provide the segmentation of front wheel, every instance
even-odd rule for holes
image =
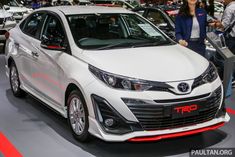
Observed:
[[[71,129],[74,137],[78,140],[82,142],[85,142],[89,140],[90,135],[88,131],[89,126],[88,115],[88,110],[84,99],[82,95],[78,90],[75,90],[71,92],[68,98],[67,104],[68,108],[67,115],[68,113],[68,122]]]
[[[9,77],[11,89],[14,95],[14,96],[18,97],[22,97],[26,96],[25,90],[24,92],[20,87],[21,83],[20,82],[18,71],[16,66],[14,62],[12,64],[11,62],[10,68],[10,72]]]

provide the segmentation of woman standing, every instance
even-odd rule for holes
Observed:
[[[205,55],[205,44],[206,32],[207,18],[207,14],[205,10],[201,8],[197,8],[197,0],[184,0],[183,4],[180,9],[179,13],[176,18],[176,23],[175,27],[176,39],[179,43],[181,45],[187,47],[192,50],[203,56]]]

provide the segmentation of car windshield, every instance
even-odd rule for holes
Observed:
[[[71,15],[67,16],[68,21],[74,40],[79,47],[86,49],[106,49],[117,48],[132,47],[153,46],[157,46],[161,45],[172,44],[172,41],[165,36],[155,27],[139,16],[135,14],[122,14],[101,14]]]

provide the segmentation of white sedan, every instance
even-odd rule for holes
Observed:
[[[1,7],[0,5],[0,43],[3,42],[5,42],[5,33],[15,26],[16,24],[16,22],[11,13],[9,13],[2,8]]]
[[[14,29],[10,30],[5,50],[6,70],[14,96],[21,97],[28,93],[34,96],[68,119],[68,123],[75,138],[81,141],[86,141],[92,135],[107,141],[149,141],[188,135],[219,128],[230,119],[224,108],[223,91],[221,81],[213,64],[194,52],[177,44],[160,31],[156,26],[137,14],[121,8],[111,8],[92,6],[67,6],[46,8],[37,10],[17,25]]]

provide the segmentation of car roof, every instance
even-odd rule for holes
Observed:
[[[57,6],[55,7],[50,7],[39,9],[37,10],[44,10],[58,12],[62,12],[66,15],[83,14],[88,14],[105,13],[134,13],[126,9],[119,7],[111,7],[95,6]]]

